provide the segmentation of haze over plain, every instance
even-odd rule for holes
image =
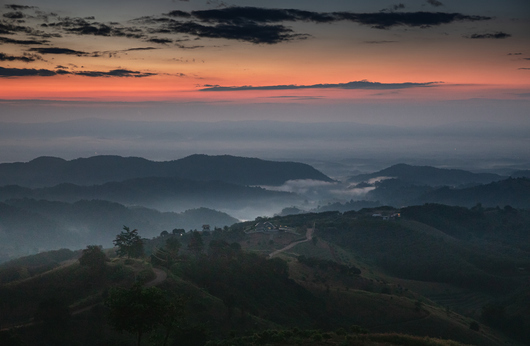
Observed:
[[[530,95],[530,5],[524,1],[439,1],[365,2],[271,1],[266,4],[256,1],[157,1],[146,4],[140,1],[89,2],[79,1],[15,1],[2,5],[0,67],[0,120],[2,127],[0,162],[26,161],[41,155],[59,156],[67,159],[98,154],[134,155],[165,161],[196,153],[241,155],[277,159],[379,159],[391,164],[399,160],[437,160],[437,165],[469,166],[470,158],[481,159],[480,169],[523,168],[527,160]]]

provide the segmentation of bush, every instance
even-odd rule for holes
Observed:
[[[155,279],[156,275],[152,269],[145,269],[138,272],[138,274],[136,276],[136,281],[139,283],[144,284],[154,279]]]

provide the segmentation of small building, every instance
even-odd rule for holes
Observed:
[[[273,224],[270,222],[267,221],[263,222],[258,222],[255,226],[255,231],[258,232],[277,232],[278,230],[278,228]]]
[[[202,229],[203,233],[205,231],[210,231],[210,226],[209,224],[206,224],[202,225]]]

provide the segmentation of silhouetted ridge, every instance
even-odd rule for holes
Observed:
[[[195,208],[200,207],[219,208],[233,207],[242,208],[246,206],[277,202],[288,203],[295,203],[301,201],[298,196],[289,192],[272,191],[259,187],[244,186],[220,181],[205,181],[164,177],[133,178],[122,182],[110,182],[99,185],[84,186],[70,183],[63,183],[52,187],[36,188],[23,188],[16,186],[11,186],[0,187],[0,201],[16,198],[25,198],[44,199],[52,201],[73,202],[81,200],[90,200],[94,199],[111,201],[127,205],[139,205],[162,210],[171,210]]]
[[[383,176],[396,178],[407,182],[420,185],[439,186],[445,185],[454,186],[469,184],[482,184],[500,180],[506,177],[495,174],[487,173],[473,173],[468,171],[457,169],[449,169],[437,168],[429,166],[413,166],[406,164],[397,164],[380,171],[368,174],[355,175],[348,180],[356,183]]]
[[[520,170],[515,172],[510,176],[513,178],[518,178],[523,177],[530,178],[530,170]]]
[[[309,165],[300,163],[267,161],[255,158],[247,158],[225,155],[221,156],[193,155],[182,159],[162,162],[156,162],[141,158],[113,156],[108,155],[74,159],[70,161],[52,157],[40,157],[27,163],[8,163],[0,164],[0,185],[17,185],[31,187],[54,186],[63,183],[71,183],[79,185],[92,185],[115,181],[123,181],[135,178],[158,177],[171,177],[198,180],[217,180],[240,185],[280,185],[289,180],[308,179],[327,181],[331,179]]]
[[[530,179],[526,178],[510,178],[508,179],[484,185],[461,189],[453,189],[445,187],[426,193],[420,197],[419,202],[424,203],[426,202],[471,207],[479,203],[485,206],[493,207],[498,206],[502,207],[508,205],[518,208],[530,208]]]

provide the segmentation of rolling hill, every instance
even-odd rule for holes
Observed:
[[[161,342],[165,334],[173,344],[210,345],[342,345],[346,344],[365,345],[453,345],[468,344],[494,346],[508,344],[523,345],[529,320],[523,315],[530,305],[526,299],[528,272],[516,269],[530,259],[528,251],[510,251],[491,236],[518,237],[516,224],[528,223],[528,212],[496,209],[474,210],[457,207],[427,205],[398,210],[387,207],[345,213],[331,212],[303,214],[269,218],[270,222],[289,228],[283,232],[251,232],[257,221],[233,224],[229,229],[199,234],[205,250],[197,253],[188,246],[196,236],[189,233],[178,237],[182,245],[175,262],[166,268],[168,278],[158,286],[167,299],[184,299],[178,324],[159,325],[148,337]],[[100,272],[94,272],[78,263],[58,265],[60,260],[76,257],[75,253],[64,250],[46,255],[42,254],[0,265],[0,298],[11,297],[5,314],[0,317],[0,321],[11,334],[30,344],[34,340],[55,340],[55,344],[120,344],[132,344],[132,334],[117,334],[108,323],[108,306],[102,304],[115,286],[129,288],[133,279],[151,273],[149,259],[111,259]],[[316,239],[297,245],[271,259],[267,255],[277,248],[298,240],[306,228],[316,226]],[[146,240],[146,251],[148,256],[163,247],[171,235]],[[471,226],[481,217],[489,228],[479,234]],[[402,212],[402,218],[386,220],[371,215],[395,213]],[[45,272],[35,266],[39,260],[54,269]],[[523,341],[519,343],[499,333],[498,328]],[[487,311],[501,311],[505,313],[492,320]],[[45,318],[61,310],[63,319]],[[17,274],[24,274],[22,279],[12,279]],[[474,311],[466,310],[467,306],[474,306]],[[359,268],[354,271],[342,268]]]
[[[141,236],[149,238],[160,235],[162,231],[166,230],[170,232],[176,228],[188,230],[193,229],[201,229],[203,224],[220,227],[227,226],[239,221],[228,214],[205,208],[194,209],[179,213],[165,212],[144,208],[137,208],[126,207],[120,204],[101,200],[84,200],[73,203],[28,199],[19,199],[0,204],[0,262],[16,257],[45,250],[57,249],[65,247],[76,249],[92,244],[101,244],[107,247],[112,247],[112,241],[122,228],[124,224],[138,229]]]
[[[397,164],[374,173],[366,174],[362,174],[350,177],[347,181],[354,182],[363,182],[380,177],[389,177],[398,179],[404,182],[417,185],[438,186],[458,186],[472,184],[483,184],[507,178],[496,174],[486,173],[473,173],[468,171],[456,169],[445,169],[428,166],[413,166],[405,164]]]
[[[53,201],[73,202],[81,200],[106,200],[127,205],[138,205],[165,211],[178,211],[194,208],[205,207],[215,209],[231,210],[249,207],[256,207],[260,206],[269,207],[275,203],[283,206],[300,202],[301,198],[292,193],[267,190],[259,187],[244,186],[218,181],[204,181],[175,178],[154,177],[156,178],[137,178],[119,182],[111,182],[100,185],[84,186],[66,183],[50,187],[30,189],[18,186],[8,186],[0,187],[0,201],[15,198],[24,198],[43,199]]]
[[[422,203],[435,203],[471,207],[479,203],[484,206],[491,207],[499,206],[502,207],[509,205],[515,208],[530,208],[530,178],[510,178],[505,180],[494,182],[488,184],[459,189],[453,189],[445,187],[426,192],[414,200],[415,204]]]

